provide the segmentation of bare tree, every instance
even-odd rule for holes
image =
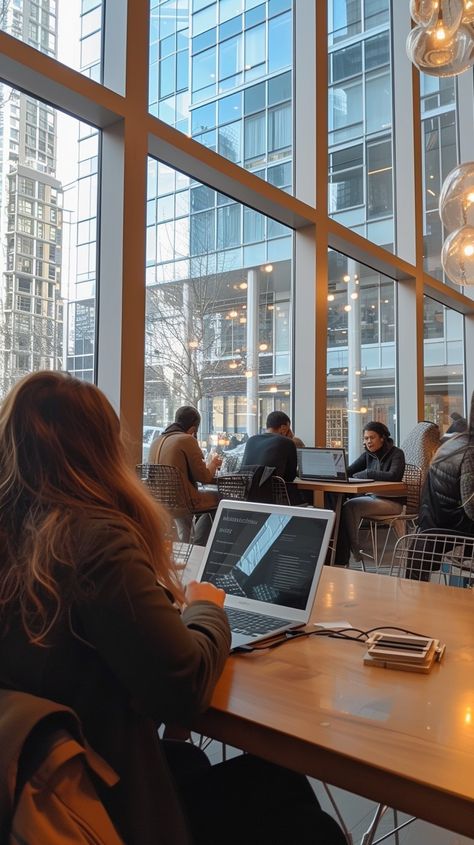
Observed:
[[[202,399],[229,392],[229,376],[244,376],[246,348],[244,317],[235,310],[245,303],[244,293],[235,282],[242,280],[242,272],[228,271],[219,272],[217,265],[218,256],[205,254],[202,250],[202,254],[189,260],[190,276],[184,280],[158,284],[147,288],[146,328],[147,340],[146,367],[145,406],[150,408],[159,397],[165,401],[198,406]]]

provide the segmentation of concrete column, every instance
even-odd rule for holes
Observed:
[[[361,400],[361,345],[360,322],[360,292],[359,277],[357,271],[357,264],[349,258],[348,263],[348,274],[350,278],[347,284],[347,302],[351,309],[348,313],[348,397],[347,401],[348,421],[349,459],[350,463],[360,454],[362,435],[362,416],[360,412]]]
[[[259,307],[259,289],[258,278],[256,270],[250,269],[247,275],[247,356],[247,432],[250,437],[258,432],[258,384],[259,380],[258,363],[259,321],[258,315]]]

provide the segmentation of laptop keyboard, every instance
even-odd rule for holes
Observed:
[[[237,609],[225,607],[224,609],[227,615],[232,632],[251,635],[258,635],[270,632],[289,623],[277,617],[273,617]]]

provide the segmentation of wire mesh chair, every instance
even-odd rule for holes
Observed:
[[[387,516],[369,516],[365,518],[369,525],[374,563],[376,568],[382,564],[392,529],[399,537],[401,533],[406,534],[408,525],[414,532],[419,511],[422,481],[422,469],[414,464],[407,463],[405,467],[403,481],[407,486],[406,502],[401,513]],[[378,527],[388,527],[381,555],[378,554]]]
[[[459,535],[454,532],[442,532],[436,529],[431,531],[422,532],[401,537],[395,545],[389,574],[416,580],[429,581],[436,572],[441,583],[451,586],[474,588],[474,536]]]
[[[177,467],[158,464],[137,464],[136,470],[138,477],[148,487],[154,498],[164,506],[173,520],[181,520],[180,525],[190,525],[186,532],[189,536],[180,539],[192,543],[194,532],[194,518],[196,514],[182,474]]]
[[[252,478],[251,474],[239,473],[234,474],[219,475],[217,479],[217,487],[219,499],[232,499],[246,501]]]
[[[279,476],[272,476],[271,481],[271,489],[273,504],[290,505],[290,501],[287,486],[285,480]]]

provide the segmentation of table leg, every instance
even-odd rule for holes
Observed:
[[[344,498],[344,494],[337,494],[332,494],[336,496],[335,509],[335,518],[332,537],[331,541],[332,545],[330,559],[330,564],[332,567],[335,563],[336,550],[340,524],[341,512],[343,502]]]

